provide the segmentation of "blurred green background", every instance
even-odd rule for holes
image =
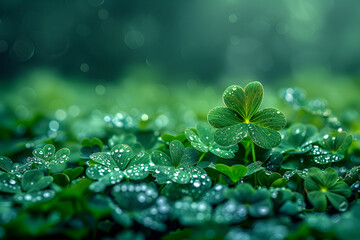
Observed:
[[[12,127],[19,136],[28,135],[28,128],[40,122],[39,129],[45,128],[49,131],[59,131],[67,121],[70,126],[84,126],[88,131],[79,136],[98,135],[89,131],[90,119],[104,119],[107,113],[110,119],[123,111],[144,122],[154,120],[161,129],[180,133],[185,127],[193,127],[198,120],[205,120],[209,109],[220,104],[222,91],[229,85],[236,84],[243,86],[248,82],[256,80],[262,82],[265,88],[264,106],[276,106],[286,113],[290,122],[297,121],[291,109],[279,96],[280,88],[297,87],[306,90],[308,98],[324,99],[334,114],[345,122],[345,127],[355,132],[359,132],[360,88],[360,2],[356,0],[332,1],[297,0],[293,1],[280,0],[270,1],[235,0],[155,1],[142,0],[132,1],[98,0],[39,0],[35,1],[15,0],[1,0],[0,5],[0,63],[1,94],[0,111],[3,139],[9,138],[6,130]],[[39,119],[48,119],[42,124]]]

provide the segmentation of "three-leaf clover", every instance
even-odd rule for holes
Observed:
[[[243,183],[236,186],[233,190],[229,191],[229,197],[234,200],[238,203],[244,205],[247,209],[250,215],[254,217],[262,217],[271,215],[273,210],[273,205],[268,190],[263,188],[256,191],[251,185],[247,183]]]
[[[244,137],[249,136],[255,144],[262,148],[268,149],[276,147],[281,141],[281,136],[279,132],[286,124],[286,120],[285,115],[275,108],[267,108],[260,110],[259,109],[263,99],[263,88],[260,82],[252,82],[247,85],[244,90],[242,87],[235,85],[228,87],[223,94],[223,101],[226,107],[217,107],[211,110],[208,114],[208,121],[213,127],[218,128],[215,132],[214,137],[216,143],[225,146],[233,145],[239,143]]]
[[[41,148],[35,149],[33,152],[34,157],[33,162],[37,164],[38,164],[39,169],[40,168],[50,169],[59,164],[65,163],[69,160],[70,150],[67,148],[63,148],[59,150],[56,152],[55,148],[52,144],[48,144]]]
[[[217,164],[214,166],[216,170],[222,173],[227,176],[235,183],[237,182],[246,175],[248,171],[247,167],[243,165],[237,164],[230,166],[228,166],[224,164]]]
[[[341,132],[336,136],[332,137],[328,134],[327,134],[320,140],[319,145],[315,145],[309,153],[309,155],[312,155],[315,162],[319,164],[326,164],[340,161],[345,158],[344,157],[344,152],[349,148],[352,143],[352,136],[348,134],[345,132]]]
[[[157,150],[151,153],[151,158],[152,162],[156,165],[152,168],[154,169],[153,175],[156,179],[159,184],[167,183],[169,181],[176,183],[183,184],[189,183],[191,177],[189,171],[186,171],[186,169],[196,164],[198,159],[198,155],[197,151],[191,148],[185,148],[183,144],[179,140],[175,140],[170,143],[170,157],[163,152]]]
[[[9,180],[9,184],[12,184],[15,189],[16,187],[16,193],[14,196],[14,200],[19,203],[24,204],[39,202],[46,201],[52,199],[55,195],[55,190],[43,190],[47,187],[53,182],[53,176],[45,176],[41,170],[27,170],[24,174],[21,180],[21,183],[12,179]]]
[[[305,179],[304,186],[307,193],[308,199],[313,206],[316,211],[325,211],[327,204],[327,199],[338,211],[345,211],[348,206],[348,202],[346,198],[351,196],[351,192],[350,188],[343,180],[339,180],[337,172],[331,167],[325,169],[324,173],[319,169],[315,167],[309,169],[307,177]]]
[[[140,152],[134,156],[131,147],[125,144],[120,144],[115,146],[111,149],[110,153],[105,152],[95,153],[90,156],[91,161],[95,163],[94,165],[90,165],[86,170],[86,174],[89,178],[94,179],[99,181],[90,185],[90,189],[96,192],[102,191],[109,185],[113,185],[122,181],[123,178],[125,177],[132,180],[141,180],[147,177],[149,173],[150,155],[144,152]]]
[[[308,152],[313,148],[312,144],[315,140],[315,136],[316,136],[318,132],[316,127],[312,125],[306,124],[295,124],[282,132],[282,140],[280,144],[276,149],[278,151],[282,153],[295,154],[304,154]]]
[[[112,215],[115,221],[124,226],[128,227],[132,225],[134,220],[148,228],[163,232],[166,228],[166,224],[164,222],[168,219],[171,208],[166,198],[162,196],[159,197],[156,188],[150,184],[140,183],[124,182],[114,186],[111,193],[117,204],[113,204],[112,209],[113,207]]]
[[[23,176],[21,174],[30,168],[32,164],[32,162],[27,162],[23,164],[17,163],[13,163],[12,160],[7,157],[3,156],[0,156],[0,171],[6,172],[7,173],[14,174],[20,178]]]
[[[210,152],[217,156],[222,158],[229,159],[234,158],[235,154],[239,149],[238,145],[228,146],[222,146],[218,144],[214,141],[214,135],[215,129],[207,124],[203,123],[199,123],[196,127],[197,133],[190,129],[185,130],[186,137],[193,147],[197,150],[204,153]]]

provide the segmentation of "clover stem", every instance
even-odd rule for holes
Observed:
[[[252,154],[253,162],[255,163],[256,162],[255,149],[254,143],[251,141]]]
[[[358,199],[359,192],[357,191],[355,195],[355,203],[357,203]]]
[[[206,154],[206,152],[203,152],[200,157],[196,165],[197,166],[202,160],[205,156]]]
[[[50,169],[48,167],[47,172],[48,176],[50,176]]]

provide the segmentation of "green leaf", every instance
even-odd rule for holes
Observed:
[[[150,163],[150,156],[149,154],[144,152],[141,152],[137,154],[132,158],[127,166],[127,169],[131,167],[134,167],[138,165],[149,165]]]
[[[172,166],[172,163],[168,155],[158,150],[156,150],[151,153],[151,161],[157,166]]]
[[[78,167],[74,168],[70,168],[66,169],[63,173],[67,175],[70,179],[71,180],[72,180],[80,176],[84,170],[84,168],[82,167]]]
[[[247,169],[244,165],[233,165],[230,167],[226,165],[222,164],[216,164],[215,167],[215,169],[229,177],[234,183],[238,182],[239,180],[245,176],[248,170]]]
[[[248,124],[242,123],[241,124],[237,124],[230,126],[222,128],[217,129],[214,134],[214,138],[216,143],[223,146],[227,146],[234,145],[240,142],[243,138],[247,136],[247,134]]]
[[[53,179],[54,179],[53,182],[54,183],[62,187],[67,187],[69,184],[71,180],[68,176],[69,175],[67,175],[63,173],[59,173],[52,175]]]
[[[145,209],[154,204],[158,196],[157,190],[145,183],[138,183],[140,184],[129,182],[126,182],[115,185],[113,188],[111,194],[121,209],[125,209],[129,211]]]
[[[211,109],[208,114],[208,121],[213,127],[218,128],[223,128],[235,125],[244,122],[244,121],[240,115],[236,112],[226,107],[216,107],[212,109]]]
[[[185,151],[185,147],[184,146],[180,141],[176,140],[170,143],[170,153],[172,164],[175,168],[176,167],[180,164],[180,162],[183,156]]]
[[[186,138],[190,141],[192,146],[197,150],[201,152],[208,152],[209,150],[209,148],[208,144],[204,143],[202,139],[193,131],[189,129],[186,129],[185,132]]]
[[[95,179],[93,180],[99,179],[112,171],[111,169],[102,165],[90,165],[86,170],[86,175],[91,179]]]
[[[21,191],[21,185],[17,177],[12,174],[7,173],[4,173],[0,174],[0,192],[12,193],[16,193]]]
[[[32,192],[40,190],[45,188],[50,185],[53,181],[53,177],[49,176],[44,177],[44,175],[42,171],[38,170],[29,170],[24,173],[22,181],[22,187],[23,191],[28,192]]]
[[[253,124],[249,124],[248,129],[248,130],[250,137],[255,144],[262,148],[266,149],[270,149],[275,147],[280,144],[281,140],[281,136],[279,132],[266,128]]]
[[[248,171],[247,172],[245,176],[249,176],[257,172],[264,170],[265,168],[261,166],[262,164],[262,162],[258,161],[254,162],[256,163],[252,163],[246,166]]]
[[[338,179],[338,175],[335,169],[334,169],[330,167],[328,168],[326,168],[324,172],[324,186],[329,189],[330,188],[334,186],[337,183]]]
[[[343,196],[329,191],[325,193],[327,198],[333,207],[334,206],[337,210],[341,211],[343,211],[347,210],[348,206],[348,202],[346,198]]]
[[[186,137],[185,134],[180,134],[175,136],[170,134],[162,134],[161,137],[162,140],[168,143],[172,142],[170,141],[179,140],[181,142],[182,142],[186,141]]]
[[[53,190],[45,190],[41,191],[24,193],[19,193],[14,196],[14,201],[21,204],[27,204],[31,203],[42,202],[50,200],[55,197],[55,191]]]
[[[130,146],[129,146],[125,144],[118,144],[111,149],[111,153],[110,153],[115,162],[120,170],[124,170],[128,165],[130,161],[133,156],[133,152]]]
[[[9,158],[4,156],[0,156],[0,169],[6,172],[11,172],[11,171],[13,167],[13,163]]]
[[[263,88],[260,82],[254,82],[247,84],[244,90],[240,86],[234,85],[227,88],[224,92],[223,96],[223,100],[225,104],[228,108],[232,109],[239,113],[241,117],[245,120],[250,120],[253,115],[257,112],[262,102],[263,98]]]
[[[327,201],[325,195],[325,194],[320,191],[313,191],[308,194],[308,199],[310,202],[314,207],[315,211],[317,211],[321,212],[325,211],[325,210],[327,206]]]

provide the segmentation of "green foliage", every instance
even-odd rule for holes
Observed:
[[[245,176],[248,171],[248,169],[243,165],[236,165],[228,166],[224,164],[216,164],[215,167],[215,169],[229,177],[234,183],[238,182],[239,180]]]
[[[33,162],[38,165],[38,168],[53,169],[56,165],[60,164],[65,163],[69,160],[70,150],[67,148],[63,148],[59,150],[56,153],[54,145],[50,144],[48,144],[41,148],[35,149],[33,152],[34,157]]]
[[[285,115],[275,108],[267,108],[260,110],[259,109],[263,99],[263,88],[260,82],[251,82],[244,89],[236,85],[231,86],[226,89],[223,95],[223,100],[226,107],[217,107],[211,110],[208,115],[208,120],[211,125],[217,129],[214,136],[217,143],[224,146],[234,145],[240,142],[244,137],[249,136],[255,144],[263,148],[273,148],[280,144],[281,140],[280,134],[278,131],[285,127],[286,121]]]
[[[306,190],[308,199],[314,207],[315,211],[325,211],[327,204],[327,199],[338,211],[345,211],[348,207],[348,202],[346,198],[351,195],[351,191],[349,186],[343,181],[338,179],[338,175],[333,168],[328,168],[323,172],[317,168],[311,168],[308,173],[308,175],[305,179],[304,185]]]
[[[187,139],[195,149],[201,152],[205,153],[209,151],[215,155],[226,159],[230,159],[234,158],[235,154],[239,149],[238,145],[228,146],[222,146],[218,144],[214,141],[214,134],[215,130],[207,124],[203,123],[199,123],[196,127],[197,133],[190,129],[185,130],[185,134]]]
[[[359,233],[352,228],[360,228],[358,201],[360,190],[360,148],[358,135],[349,129],[348,134],[335,120],[331,121],[330,111],[321,101],[305,99],[299,91],[285,91],[285,100],[292,105],[297,115],[297,123],[290,121],[285,129],[285,116],[273,107],[259,110],[263,97],[263,89],[261,83],[253,82],[244,87],[230,86],[225,92],[223,98],[226,107],[217,107],[209,112],[208,119],[211,124],[191,121],[181,124],[175,121],[180,118],[186,121],[191,117],[187,110],[174,118],[169,112],[149,114],[135,111],[130,114],[121,111],[111,116],[97,111],[87,119],[60,122],[66,129],[47,135],[41,129],[36,121],[26,124],[40,132],[10,151],[8,156],[0,156],[0,232],[6,239],[41,238],[61,237],[65,239],[272,239],[358,239]],[[172,129],[155,125],[166,122],[173,125]],[[53,144],[67,147],[56,151]],[[48,124],[50,120],[43,117],[38,118]],[[205,114],[198,116],[204,120]],[[319,117],[323,124],[319,124]]]

